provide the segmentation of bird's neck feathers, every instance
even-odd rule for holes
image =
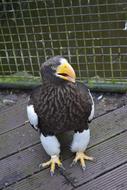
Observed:
[[[60,79],[54,76],[53,77],[49,76],[49,78],[45,78],[45,77],[41,80],[43,80],[43,84],[47,84],[47,83],[53,86],[57,86],[55,87],[59,86],[57,87],[62,86],[60,87],[68,85],[68,84],[72,82],[66,81],[65,80],[60,78]],[[51,77],[51,78],[50,79],[50,77]]]

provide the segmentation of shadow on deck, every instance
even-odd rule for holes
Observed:
[[[72,137],[71,133],[62,135],[59,137],[61,142],[62,147],[61,154],[61,158],[66,169],[66,171],[64,172],[57,170],[55,176],[51,177],[49,172],[49,168],[44,169],[40,169],[39,166],[40,163],[47,160],[48,158],[41,145],[39,139],[39,134],[34,131],[29,125],[30,124],[25,124],[25,120],[27,120],[26,113],[26,103],[22,102],[9,108],[0,113],[0,174],[0,189],[13,190],[45,190],[49,189],[56,190],[62,190],[64,189],[69,190],[74,189],[81,190],[85,189],[90,190],[121,190],[119,189],[127,190],[127,106],[123,107],[104,115],[97,118],[90,124],[91,132],[91,141],[89,146],[87,150],[88,154],[94,156],[96,159],[96,163],[89,162],[85,163],[88,165],[84,174],[78,164],[70,169],[70,163],[72,162],[73,156],[69,149],[69,144],[71,141]]]

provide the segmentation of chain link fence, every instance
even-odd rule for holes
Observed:
[[[93,78],[115,81],[126,81],[127,77],[127,0],[49,0],[2,0],[0,3],[0,78],[14,77],[19,72],[21,77],[27,74],[35,77],[39,77],[39,69],[41,64],[51,56],[62,55],[67,58],[74,68],[78,79],[83,80],[90,80]]]

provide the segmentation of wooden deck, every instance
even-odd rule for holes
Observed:
[[[18,105],[15,105],[8,109],[0,113],[0,189],[11,190],[49,190],[47,189],[56,190],[70,190],[74,189],[81,190],[85,189],[88,190],[127,190],[127,106],[123,107],[104,115],[97,118],[90,124],[91,132],[91,141],[87,151],[88,154],[93,156],[96,158],[96,162],[87,162],[87,167],[84,174],[78,164],[70,169],[70,163],[72,162],[73,156],[69,149],[69,144],[72,138],[71,133],[62,135],[60,136],[62,147],[61,155],[66,171],[61,171],[57,170],[55,176],[51,177],[49,172],[49,168],[43,169],[39,169],[39,164],[49,158],[44,151],[40,143],[39,138],[39,134],[34,131],[29,125],[30,124],[25,124],[25,120],[27,120],[26,113],[26,103],[21,101]]]

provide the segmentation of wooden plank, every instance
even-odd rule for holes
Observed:
[[[56,176],[58,175],[51,177],[49,174],[49,170],[47,169],[43,171],[41,171],[41,172],[34,175],[26,179],[7,188],[6,190],[49,190],[47,189],[52,190],[71,190],[72,188],[71,184],[62,176],[60,175]]]
[[[0,189],[21,179],[26,177],[27,176],[31,175],[35,172],[37,172],[41,169],[39,169],[39,164],[43,161],[48,159],[48,157],[44,152],[41,145],[40,144],[33,147],[18,153],[14,155],[0,161]]]
[[[39,144],[32,147],[18,153],[0,161],[0,189],[4,187],[31,175],[40,171],[39,164],[48,160],[49,160],[50,157],[47,155],[43,149],[41,144]],[[70,155],[68,150],[67,150],[62,153],[62,160],[65,159],[69,158]]]
[[[73,185],[76,187],[90,181],[98,176],[103,174],[108,171],[126,162],[127,162],[127,139],[126,141],[127,135],[127,131],[102,143],[91,148],[87,151],[88,153],[88,155],[92,155],[93,156],[97,159],[96,163],[88,162],[86,163],[87,167],[85,172],[83,173],[81,169],[79,164],[74,166],[71,168],[68,167],[72,161],[72,158],[68,160],[66,160],[64,164],[67,169],[64,175],[66,175],[66,178],[71,181],[72,181]],[[74,179],[76,180],[71,180]]]
[[[19,127],[16,129],[2,135],[0,135],[0,159],[1,159],[17,152],[23,149],[39,142],[39,134],[32,129],[29,125],[26,125],[22,127]]]
[[[90,126],[91,130],[91,141],[89,147],[90,147],[101,142],[102,141],[106,140],[107,138],[111,138],[112,136],[117,134],[125,130],[126,128],[127,116],[126,118],[127,112],[127,106],[124,107],[110,113],[100,117],[94,120]],[[37,134],[28,124],[22,127],[19,127],[7,133],[0,135],[0,158],[2,158],[9,155],[14,153],[27,147],[32,146],[32,144],[38,143],[40,141],[39,136],[38,132]],[[72,140],[72,132],[71,132],[61,135],[60,136],[60,141],[63,146],[68,146],[69,148],[70,143]]]
[[[65,149],[62,153],[62,160],[67,159],[69,160],[63,161],[63,163],[66,169],[66,171],[64,174],[68,180],[72,182],[74,186],[76,186],[87,182],[88,181],[93,179],[99,175],[100,175],[113,168],[127,161],[127,142],[126,140],[127,132],[125,132],[96,146],[91,148],[88,150],[89,154],[90,154],[96,157],[97,161],[96,163],[87,163],[87,169],[85,173],[83,174],[81,169],[79,165],[75,166],[72,168],[69,167],[70,163],[72,162],[72,158],[68,159],[70,157],[70,153],[69,150]],[[3,187],[7,184],[11,184],[26,177],[33,174],[34,173],[39,172],[39,168],[38,165],[42,162],[50,158],[48,158],[48,157],[42,148],[41,145],[37,145],[33,147],[18,153],[18,154],[12,156],[5,159],[0,162],[0,178],[2,179],[0,183],[0,187],[2,188]]]
[[[109,172],[102,176],[89,182],[82,186],[76,189],[78,190],[82,190],[86,189],[91,190],[103,190],[101,189],[106,190],[126,190],[127,188],[127,164],[125,164],[117,168],[110,172]]]
[[[0,130],[0,134],[4,133],[24,124],[24,123],[27,119],[26,110],[26,102],[24,99],[22,103],[20,101],[18,104],[14,105],[10,108],[2,112],[0,112],[0,124],[1,122]]]
[[[109,113],[102,116],[92,121],[92,123],[90,125],[91,132],[90,147],[107,139],[108,138],[110,138],[115,135],[118,134],[127,129],[127,124],[126,126],[127,120],[127,106],[125,106],[121,108]]]

